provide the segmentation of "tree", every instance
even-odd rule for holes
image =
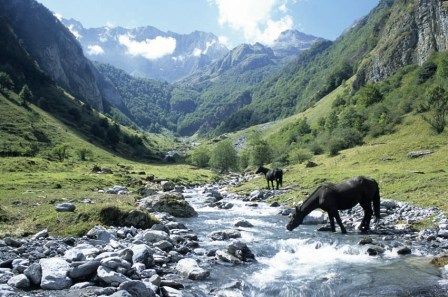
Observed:
[[[297,132],[299,136],[302,136],[311,133],[311,128],[306,117],[302,119],[300,119],[297,123]]]
[[[369,106],[375,103],[381,102],[383,99],[383,95],[377,86],[373,84],[369,84],[364,87],[360,90],[358,94],[359,102],[365,106]]]
[[[210,152],[208,148],[204,146],[194,149],[190,157],[191,161],[192,164],[198,167],[204,168],[208,166],[209,165],[210,157]]]
[[[430,117],[423,117],[431,126],[435,132],[439,134],[443,132],[447,124],[448,104],[448,93],[442,86],[437,86],[433,88],[428,92],[428,97],[427,104],[429,108]]]
[[[22,88],[22,89],[19,94],[19,98],[21,99],[21,103],[24,105],[26,105],[32,100],[33,96],[33,95],[31,91],[28,86],[28,85],[25,84]]]
[[[338,116],[336,112],[334,111],[333,110],[327,118],[326,117],[325,124],[325,128],[330,132],[336,129],[338,125]]]
[[[114,125],[110,127],[109,127],[106,134],[106,142],[114,148],[120,141],[120,132],[119,127],[118,125]]]
[[[93,154],[92,151],[86,148],[81,148],[76,151],[76,152],[78,156],[80,161],[85,161],[89,158],[91,158]]]
[[[61,162],[68,158],[68,145],[64,144],[62,145],[56,146],[52,151],[54,157]]]
[[[421,84],[425,82],[432,77],[433,77],[437,70],[437,66],[434,62],[430,61],[426,61],[419,69],[417,75],[417,81],[420,85]]]
[[[14,85],[13,82],[8,74],[3,72],[0,72],[0,89],[1,91],[5,91],[10,89],[13,88]]]
[[[267,141],[260,138],[251,141],[250,146],[251,144],[250,151],[251,155],[250,156],[250,163],[255,166],[262,166],[271,162],[272,160],[272,150]]]
[[[212,167],[222,173],[227,172],[231,169],[237,170],[238,164],[238,156],[236,150],[232,144],[228,139],[217,144],[211,154],[210,163]]]

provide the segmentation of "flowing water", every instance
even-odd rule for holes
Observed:
[[[301,226],[290,233],[285,227],[288,218],[277,214],[280,209],[270,207],[263,203],[258,203],[258,207],[252,207],[240,200],[224,199],[234,204],[233,209],[225,210],[210,207],[204,202],[206,198],[199,187],[185,192],[186,198],[199,213],[198,217],[182,220],[188,227],[197,233],[201,241],[201,247],[207,250],[226,247],[230,241],[212,241],[207,237],[211,232],[235,228],[233,223],[244,218],[255,226],[251,228],[238,228],[242,234],[241,240],[245,242],[256,256],[256,262],[239,265],[220,263],[209,265],[211,275],[207,282],[195,283],[193,287],[200,287],[202,291],[208,292],[214,288],[218,289],[235,281],[241,281],[245,285],[239,290],[222,296],[274,296],[279,297],[296,296],[448,296],[446,283],[442,280],[440,270],[428,264],[428,258],[420,255],[418,250],[407,256],[398,256],[395,251],[389,251],[379,258],[366,255],[365,248],[356,243],[363,237],[355,232],[344,235],[338,233],[316,232],[316,226]]]

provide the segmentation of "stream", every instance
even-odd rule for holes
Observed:
[[[428,258],[419,250],[413,250],[411,255],[401,256],[394,251],[387,251],[381,256],[369,256],[366,252],[366,247],[357,244],[364,236],[352,230],[346,235],[328,232],[316,232],[316,226],[301,226],[290,233],[285,227],[288,217],[279,215],[279,209],[260,202],[256,208],[239,199],[226,198],[222,201],[234,203],[233,208],[224,210],[208,206],[205,202],[208,197],[203,192],[202,188],[188,189],[184,194],[187,200],[198,212],[198,217],[180,220],[198,235],[201,247],[206,250],[226,248],[230,241],[212,241],[209,237],[210,232],[228,229],[238,229],[242,236],[239,240],[245,242],[255,255],[257,261],[236,265],[213,260],[208,260],[206,256],[197,256],[198,261],[211,272],[210,278],[205,281],[192,283],[187,289],[196,296],[207,296],[205,292],[212,292],[218,296],[275,296],[279,297],[296,296],[448,296],[447,284],[441,276],[440,270],[429,264]],[[253,224],[251,228],[234,227],[235,222],[244,219]],[[232,288],[222,290],[232,284]]]

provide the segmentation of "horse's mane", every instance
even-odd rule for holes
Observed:
[[[334,188],[335,184],[331,183],[326,183],[319,185],[303,202],[300,206],[301,209],[304,206],[309,206],[307,205],[311,202],[310,200],[315,197],[314,196],[317,192],[323,188]]]

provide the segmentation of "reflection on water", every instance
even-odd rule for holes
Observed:
[[[225,248],[229,242],[212,242],[206,236],[213,231],[233,228],[235,222],[243,218],[255,226],[251,228],[239,228],[242,234],[241,240],[247,243],[257,258],[257,262],[236,266],[225,264],[210,265],[211,273],[208,289],[218,289],[233,281],[243,281],[244,285],[240,290],[231,290],[221,296],[274,296],[278,297],[319,296],[448,296],[440,271],[428,264],[428,260],[423,257],[418,257],[418,250],[412,256],[400,257],[393,251],[386,252],[382,257],[370,257],[365,252],[365,248],[356,244],[362,236],[355,233],[346,235],[317,232],[315,226],[302,226],[291,233],[284,228],[288,219],[277,214],[279,210],[262,203],[257,207],[247,206],[245,202],[238,200],[230,200],[234,205],[233,209],[223,210],[209,207],[204,204],[205,197],[199,189],[187,191],[188,200],[199,213],[199,217],[183,220],[187,225],[197,233],[201,240],[201,246],[205,248]]]

